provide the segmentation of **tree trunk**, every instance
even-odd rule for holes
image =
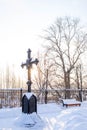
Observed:
[[[45,104],[47,104],[47,98],[48,92],[49,91],[45,90]]]
[[[65,74],[64,80],[65,78],[65,90],[66,88],[65,94],[65,98],[68,98],[69,100],[70,96],[70,89],[69,91],[70,87],[70,74],[71,73],[67,72]]]

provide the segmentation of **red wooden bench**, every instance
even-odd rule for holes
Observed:
[[[81,102],[77,101],[74,99],[62,99],[63,106],[67,106],[65,107],[72,106],[81,106]]]

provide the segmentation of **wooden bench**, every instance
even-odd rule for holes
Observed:
[[[62,99],[63,107],[66,106],[66,107],[71,106],[81,106],[81,102],[77,101],[75,100],[77,99]]]

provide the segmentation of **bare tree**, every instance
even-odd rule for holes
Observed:
[[[37,66],[37,75],[34,75],[33,80],[32,78],[34,90],[37,89],[39,90],[38,93],[37,97],[39,101],[40,100],[42,102],[44,102],[44,94],[45,84],[44,71],[44,54],[42,57],[42,54],[38,53],[38,56],[37,56],[39,60],[39,64]],[[42,59],[43,59],[43,60],[42,61]]]
[[[10,80],[10,69],[8,63],[6,66],[6,88],[9,88]]]
[[[77,63],[81,56],[84,52],[86,48],[87,39],[87,35],[83,29],[79,25],[79,20],[77,19],[73,19],[69,17],[64,17],[66,18],[58,18],[54,24],[52,25],[46,30],[45,31],[44,40],[45,38],[47,42],[46,49],[49,50],[49,57],[51,57],[52,61],[56,67],[56,72],[59,76],[58,72],[60,71],[61,72],[60,76],[63,77],[64,81],[64,85],[66,89],[70,89],[70,75],[72,71]],[[68,91],[66,94],[66,98],[70,98],[70,94]]]
[[[50,86],[49,83],[51,84],[52,80],[52,71],[53,73],[52,68],[52,64],[50,64],[50,60],[48,60],[47,53],[48,52],[43,52],[43,54],[38,53],[39,64],[37,66],[37,74],[34,78],[33,83],[36,88],[38,88],[39,92],[38,95],[38,99],[39,97],[41,101],[42,100],[41,102],[45,100],[45,103],[47,103],[47,98],[48,90]]]
[[[0,88],[2,88],[3,84],[3,72],[1,66],[0,68]]]
[[[15,65],[13,63],[12,68],[12,73],[11,77],[12,79],[11,80],[12,84],[12,88],[16,88],[16,82],[15,69]]]

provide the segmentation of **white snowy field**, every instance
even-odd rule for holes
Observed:
[[[69,107],[67,108],[62,106],[62,104],[59,105],[55,103],[43,104],[38,104],[37,110],[38,108],[37,116],[36,113],[30,114],[31,115],[24,114],[21,112],[21,108],[8,108],[0,109],[0,130],[87,130],[87,102],[85,101],[86,102],[82,102],[80,107],[78,106]]]

